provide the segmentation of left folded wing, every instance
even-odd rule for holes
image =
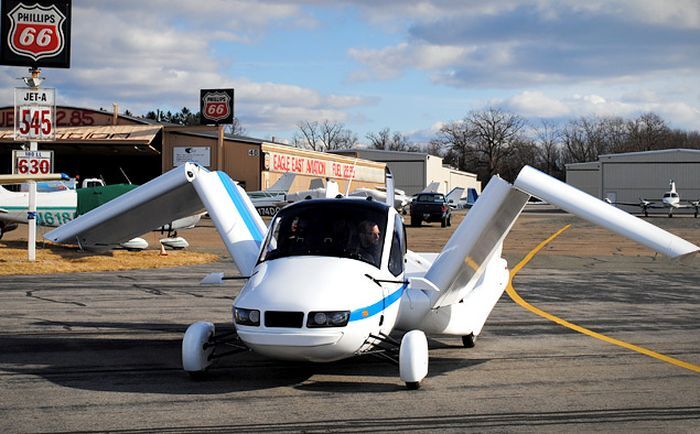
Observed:
[[[112,246],[179,219],[207,210],[239,270],[244,274],[249,274],[255,263],[266,230],[266,226],[243,190],[223,172],[211,172],[193,163],[186,163],[111,201],[44,235],[47,240],[63,243],[76,243],[87,247]]]

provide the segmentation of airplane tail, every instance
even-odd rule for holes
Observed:
[[[467,204],[469,207],[473,206],[477,199],[478,199],[479,195],[476,190],[477,189],[471,188],[468,189],[467,198]]]
[[[465,190],[461,187],[454,187],[445,197],[448,203],[452,203],[456,205],[458,203],[462,196]]]
[[[243,275],[249,274],[255,263],[266,229],[265,225],[244,191],[223,172],[211,172],[193,163],[186,163],[111,201],[44,235],[47,240],[62,243],[76,243],[85,247],[113,246],[178,219],[199,213],[206,208],[235,263]]]
[[[291,186],[295,179],[296,173],[286,172],[267,190],[279,192],[278,191],[284,192],[288,192]]]
[[[392,174],[388,167],[385,167],[385,173],[386,195],[386,205],[390,207],[395,207],[395,192],[393,175]]]

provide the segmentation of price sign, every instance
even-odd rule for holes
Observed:
[[[32,89],[24,88],[15,88],[15,96],[14,137],[16,141],[50,141],[55,140],[56,113],[55,106],[55,89],[51,88]]]
[[[53,151],[35,151],[13,150],[12,166],[12,173],[22,175],[31,175],[48,174],[53,172]]]

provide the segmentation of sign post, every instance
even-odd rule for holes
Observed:
[[[39,89],[42,81],[40,67],[70,68],[71,0],[3,0],[0,9],[0,65],[29,66],[30,76],[22,78],[29,89],[15,89],[15,119],[14,140],[19,141],[29,141],[29,153],[36,153],[29,156],[28,170],[32,170],[31,161],[36,161],[36,170],[41,170],[41,159],[32,160],[32,156],[39,156],[37,141],[46,141],[55,140],[55,89]],[[36,261],[36,181],[29,181],[28,226],[28,253],[29,261]],[[22,170],[26,168],[19,163],[15,170]]]
[[[224,124],[233,124],[234,114],[234,89],[200,89],[200,124],[205,125],[213,124],[217,126],[217,135],[218,139],[217,146],[217,170],[224,170],[223,144],[224,140]]]
[[[53,151],[39,151],[37,140],[48,141],[55,139],[55,89],[48,88],[44,89],[39,88],[41,81],[39,69],[31,69],[31,76],[25,79],[28,88],[15,88],[15,115],[14,140],[19,141],[29,141],[29,151],[13,152],[13,174],[44,174],[52,172]],[[36,181],[28,181],[29,192],[27,218],[28,230],[28,259],[31,263],[36,260],[36,231],[37,197]]]

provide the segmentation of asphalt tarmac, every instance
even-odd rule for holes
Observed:
[[[368,357],[327,364],[300,364],[271,360],[249,352],[223,359],[205,381],[192,381],[180,368],[180,340],[187,325],[201,318],[215,322],[220,330],[230,329],[231,303],[242,283],[228,280],[225,286],[199,286],[198,281],[208,272],[233,270],[229,263],[219,263],[187,268],[0,278],[0,432],[186,432],[366,432],[389,431],[520,432],[604,431],[645,432],[700,432],[700,373],[564,328],[525,309],[503,294],[473,349],[463,348],[458,338],[439,336],[430,339],[430,373],[419,391],[407,391],[393,365]],[[613,253],[580,251],[577,242],[610,243],[612,238],[579,223],[514,276],[514,289],[527,301],[545,311],[592,330],[694,365],[700,365],[700,269],[697,261],[683,265],[660,259],[639,246],[638,251],[610,248]],[[526,219],[514,229],[506,254],[512,266],[520,259],[520,245],[530,245],[550,229],[572,220],[564,215],[538,222],[536,218]],[[692,234],[697,220],[658,221]],[[439,231],[435,225],[410,231]]]

